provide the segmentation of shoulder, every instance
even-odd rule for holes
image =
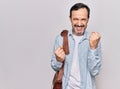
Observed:
[[[60,32],[55,38],[55,43],[60,45],[61,43],[62,45],[62,39],[63,41],[62,35],[61,37]]]

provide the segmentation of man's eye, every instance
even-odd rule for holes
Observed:
[[[79,20],[76,18],[72,19],[75,20]]]

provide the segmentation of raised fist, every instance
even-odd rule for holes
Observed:
[[[96,49],[98,45],[98,43],[101,37],[99,33],[97,32],[92,32],[89,40],[91,50],[92,49]]]

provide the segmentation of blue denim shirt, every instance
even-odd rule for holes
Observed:
[[[79,58],[80,72],[81,82],[80,89],[96,89],[95,82],[95,76],[98,75],[101,69],[101,48],[100,41],[97,48],[93,50],[91,48],[90,50],[89,39],[90,34],[89,34],[86,30],[82,39],[79,43],[78,47],[79,51],[78,52]],[[69,47],[69,51],[71,52],[67,55],[66,55],[64,68],[64,72],[63,76],[62,81],[63,82],[62,89],[66,89],[68,81],[69,76],[70,74],[72,63],[72,59],[74,50],[75,42],[72,35],[72,31],[71,29],[68,33]],[[62,64],[62,63],[57,61],[55,56],[54,51],[55,51],[57,47],[62,46],[63,42],[63,38],[59,35],[58,35],[55,42],[53,53],[51,61],[51,65],[54,70],[57,71],[61,68]]]

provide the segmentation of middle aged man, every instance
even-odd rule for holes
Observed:
[[[90,15],[90,11],[89,7],[85,4],[81,3],[77,3],[71,7],[70,12],[70,19],[72,26],[72,28],[68,33],[69,46],[70,54],[66,56],[62,46],[63,42],[63,38],[59,35],[57,37],[55,43],[52,57],[51,61],[51,65],[54,70],[57,71],[61,68],[63,61],[65,61],[64,69],[64,73],[62,78],[63,86],[62,84],[62,89],[96,89],[95,82],[95,76],[98,75],[101,69],[101,50],[100,39],[101,37],[99,33],[97,32],[88,33],[86,30]]]

